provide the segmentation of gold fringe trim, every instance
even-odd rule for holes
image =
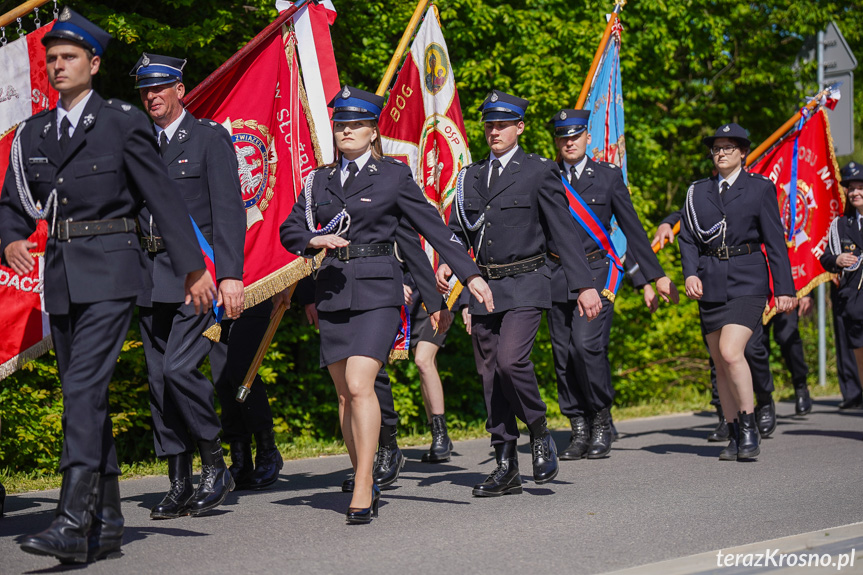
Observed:
[[[398,360],[404,360],[409,358],[409,352],[406,350],[399,350],[391,349],[389,355],[388,359],[389,363],[393,363]]]
[[[0,135],[0,139],[4,138],[9,134],[15,131],[20,123],[16,123],[15,125],[10,128],[5,132],[1,134]]]
[[[601,293],[604,296],[608,299],[610,303],[614,303],[616,296],[611,290],[607,289],[603,289]]]
[[[834,172],[837,178],[837,186],[841,189],[839,194],[843,209],[844,212],[846,201],[846,194],[842,193],[841,186],[838,182],[841,181],[840,170],[835,153],[832,137],[829,119],[827,113],[822,109],[818,111],[822,113],[825,124],[829,156],[833,166]]]
[[[450,293],[447,299],[446,304],[448,309],[451,310],[459,298],[464,287],[460,281],[457,281]]]
[[[797,291],[797,297],[800,298],[807,296],[814,288],[833,279],[837,275],[830,272],[824,272],[814,278],[804,287]],[[775,307],[769,308],[769,303],[765,306],[765,310],[762,317],[762,322],[765,326],[777,313],[777,309]]]
[[[245,298],[244,309],[248,309],[262,302],[296,283],[312,273],[320,264],[324,256],[324,250],[321,250],[314,258],[310,259],[299,257],[284,267],[245,287],[244,294]]]
[[[202,335],[207,338],[214,342],[218,342],[221,337],[221,333],[222,329],[220,323],[217,322],[204,331]]]
[[[9,376],[29,362],[37,358],[46,353],[53,348],[53,342],[51,336],[49,335],[39,342],[23,351],[0,365],[0,381]]]

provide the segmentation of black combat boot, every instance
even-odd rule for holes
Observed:
[[[521,494],[523,491],[521,479],[519,474],[516,441],[514,440],[494,446],[497,466],[483,483],[475,485],[472,492],[474,496],[485,497],[491,497],[512,494]]]
[[[739,425],[738,460],[755,458],[760,454],[759,439],[759,431],[756,422],[755,413],[749,413],[739,412],[738,417]]]
[[[405,459],[397,444],[397,430],[396,426],[381,426],[378,451],[377,450],[373,472],[373,478],[375,483],[381,488],[385,488],[394,484],[398,478],[401,470],[405,463]]]
[[[101,476],[98,484],[92,524],[88,539],[88,561],[97,561],[103,559],[120,557],[124,524],[124,520],[121,510],[121,503],[118,476]]]
[[[530,426],[531,443],[533,474],[534,479],[537,484],[543,484],[552,481],[557,475],[559,471],[559,465],[557,455],[556,445],[546,425],[546,417],[542,418]]]
[[[754,415],[757,421],[757,426],[762,438],[767,438],[775,431],[777,424],[775,405],[772,394],[758,394],[756,398],[757,400]]]
[[[429,451],[422,456],[422,462],[433,463],[446,462],[450,461],[453,445],[448,435],[445,416],[443,413],[439,415],[432,415],[430,422],[432,433],[432,442]]]
[[[591,423],[591,440],[587,457],[589,459],[596,459],[603,458],[609,455],[613,441],[609,421],[609,410],[606,408],[595,414]]]
[[[738,456],[739,424],[737,420],[727,423],[727,427],[729,444],[720,452],[719,459],[722,461],[736,461]]]
[[[804,380],[801,382],[793,382],[795,394],[795,414],[798,416],[808,415],[812,409],[812,401],[810,397],[808,387],[806,381]]]
[[[161,502],[151,509],[150,519],[172,519],[189,514],[189,503],[194,494],[194,486],[192,482],[192,456],[188,453],[182,454],[168,457],[168,471],[170,483],[170,489]]]
[[[202,468],[199,483],[189,503],[189,508],[191,516],[198,516],[209,511],[222,504],[230,491],[234,489],[235,483],[223,459],[222,448],[218,438],[211,441],[200,440],[198,444],[202,462]]]
[[[230,454],[232,463],[228,469],[235,482],[235,489],[240,490],[253,488],[250,481],[255,468],[253,464],[251,443],[247,441],[234,441],[229,444]]]
[[[250,484],[251,489],[259,490],[264,489],[274,484],[278,479],[280,470],[283,468],[284,462],[279,450],[276,446],[274,433],[272,429],[268,431],[255,433],[256,447],[257,451],[256,455],[254,472],[251,477]]]
[[[59,500],[54,519],[50,526],[41,533],[27,537],[20,543],[22,550],[32,554],[54,556],[62,563],[87,563],[88,535],[91,526],[99,474],[76,467],[69,469],[64,472]]]
[[[719,420],[717,427],[708,435],[707,440],[710,442],[720,442],[729,440],[729,425],[724,416],[721,405],[717,405],[716,410]]]
[[[590,438],[589,426],[584,416],[577,416],[570,419],[572,432],[571,433],[569,445],[564,450],[559,453],[559,460],[576,460],[586,457],[589,448]]]

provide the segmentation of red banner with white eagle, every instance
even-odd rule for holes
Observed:
[[[827,245],[830,222],[843,213],[844,199],[840,189],[837,164],[830,135],[829,122],[823,109],[807,116],[771,150],[751,167],[750,171],[761,174],[770,179],[776,186],[780,212],[783,221],[791,266],[798,297],[806,295],[816,286],[829,280],[833,275],[824,270],[819,260]],[[774,301],[771,297],[764,319],[766,321],[776,313]]]
[[[47,74],[45,52],[40,39],[52,28],[52,23],[0,48],[0,68],[3,72],[0,82],[0,173],[6,174],[11,146],[17,124],[32,115],[55,105],[59,94],[50,87]],[[52,347],[47,316],[43,311],[42,290],[42,257],[38,257],[33,272],[21,277],[8,267],[0,265],[0,371],[0,380],[15,371],[25,363],[39,356]],[[34,252],[44,252],[46,237],[45,222],[40,222],[36,233],[29,239],[37,244]]]
[[[290,286],[310,272],[307,262],[284,249],[279,238],[279,228],[288,216],[302,187],[303,180],[317,165],[309,123],[301,101],[304,97],[296,56],[296,40],[293,34],[274,34],[247,54],[208,89],[186,107],[197,118],[207,118],[224,126],[231,135],[237,155],[242,192],[247,218],[244,271],[245,307],[251,307]]]
[[[455,194],[455,183],[459,170],[471,162],[453,70],[435,7],[433,5],[426,13],[380,118],[379,124],[384,154],[398,159],[410,166],[415,179],[427,198],[438,210],[444,220],[448,220],[451,203]],[[429,245],[424,246],[433,264],[437,265],[436,256]]]

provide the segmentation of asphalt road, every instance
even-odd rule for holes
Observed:
[[[711,412],[618,422],[622,434],[609,459],[563,463],[557,480],[539,487],[532,482],[529,450],[524,437],[519,446],[524,494],[497,498],[473,498],[470,489],[493,468],[493,454],[486,439],[460,442],[450,464],[421,464],[421,447],[404,450],[409,460],[395,488],[384,492],[378,519],[368,526],[345,526],[344,515],[350,497],[338,489],[349,465],[347,455],[287,462],[277,485],[267,492],[233,492],[224,505],[206,517],[150,521],[149,508],[159,501],[168,484],[165,477],[121,481],[126,528],[122,558],[70,569],[96,574],[347,573],[401,574],[482,573],[605,573],[629,568],[629,573],[760,573],[764,571],[717,567],[716,550],[775,540],[774,546],[818,546],[804,541],[822,541],[824,553],[836,554],[855,547],[861,554],[843,573],[863,573],[863,525],[832,529],[863,522],[863,410],[838,412],[835,400],[820,400],[808,418],[794,418],[791,403],[779,404],[780,423],[773,437],[765,441],[758,462],[721,462],[716,458],[723,445],[707,443],[704,438],[716,422]],[[28,555],[16,546],[22,535],[42,530],[50,522],[59,490],[8,496],[6,517],[0,520],[0,574],[47,573],[68,571],[51,558]],[[567,430],[554,433],[559,446],[566,444]],[[817,537],[832,530],[842,534],[841,540]]]

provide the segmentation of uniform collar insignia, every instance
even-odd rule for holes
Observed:
[[[43,128],[42,133],[43,138],[49,131],[51,129],[52,123],[49,121]]]
[[[329,175],[329,177],[332,177],[335,173],[337,168],[333,167],[330,172]]]
[[[370,163],[368,167],[368,170],[371,172],[377,172],[378,169],[376,164],[372,163]]]
[[[184,141],[188,136],[188,132],[184,129],[180,129],[178,132],[178,141]]]
[[[93,122],[95,118],[92,114],[89,114],[83,118],[83,123],[84,127],[89,127]]]
[[[593,172],[593,168],[589,166],[585,168],[585,170],[586,172],[591,173]]]

